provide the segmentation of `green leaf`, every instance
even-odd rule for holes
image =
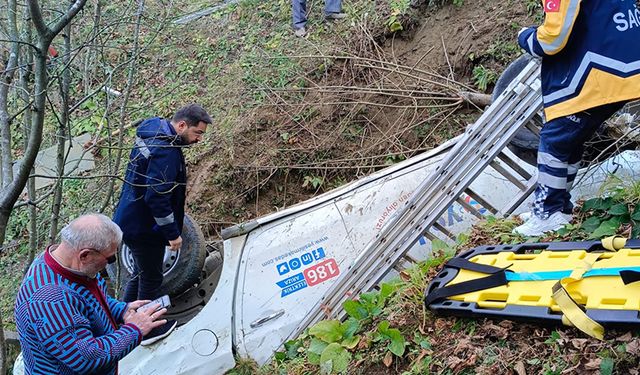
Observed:
[[[389,329],[388,334],[391,341],[388,347],[391,352],[400,358],[404,354],[405,348],[405,340],[401,332],[397,329]]]
[[[398,288],[397,284],[386,283],[382,283],[380,287],[380,296],[378,304],[378,306],[384,305],[384,302],[385,304],[387,298],[391,296]]]
[[[343,336],[345,339],[349,339],[354,337],[355,333],[359,331],[361,327],[359,322],[357,319],[353,318],[349,318],[348,320],[343,323],[342,324]]]
[[[553,330],[549,338],[545,341],[545,344],[550,344],[548,345],[554,344],[560,339],[560,335],[557,331]]]
[[[301,346],[302,348],[302,343],[298,340],[290,340],[286,342],[285,342],[284,346],[286,351],[286,356],[288,359],[292,359],[297,357],[298,355],[298,350]]]
[[[600,365],[600,374],[603,375],[610,375],[613,373],[614,363],[613,359],[611,358],[603,358]]]
[[[355,336],[353,337],[344,339],[341,344],[344,347],[348,349],[352,349],[356,347],[358,344],[360,340],[360,336]]]
[[[326,348],[329,344],[316,338],[312,338],[310,345],[307,351],[310,353],[312,353],[320,355]]]
[[[628,205],[625,203],[620,203],[612,206],[608,211],[608,213],[615,216],[619,216],[624,215],[629,213]]]
[[[404,337],[401,332],[397,329],[393,328],[389,328],[390,324],[388,321],[385,320],[379,323],[377,330],[383,339],[391,340],[390,341],[388,348],[392,353],[399,357],[403,355],[405,350],[405,341]]]
[[[428,339],[424,339],[419,342],[420,348],[425,349],[431,349],[432,347],[429,340]]]
[[[340,322],[336,320],[324,320],[326,321],[321,321],[316,324],[309,329],[310,335],[314,336],[328,343],[334,343],[339,341],[342,339],[344,332],[342,329],[342,326]]]
[[[284,352],[276,352],[274,355],[274,360],[275,358],[276,362],[283,362],[286,358],[287,360],[287,354]]]
[[[592,216],[587,219],[581,224],[581,228],[585,230],[586,232],[590,233],[594,231],[599,227],[601,223],[601,219],[597,217]]]
[[[309,352],[307,354],[307,358],[309,362],[310,363],[316,365],[320,365],[320,355],[315,353]]]
[[[634,210],[631,216],[631,219],[635,221],[640,221],[640,204],[638,204],[634,209]]]
[[[359,301],[353,300],[348,300],[343,303],[343,307],[347,314],[351,317],[360,320],[364,319],[368,317],[368,311]]]
[[[333,367],[333,361],[331,360],[329,360],[325,362],[320,362],[320,373],[323,375],[328,375],[332,373]]]
[[[398,31],[403,30],[403,28],[402,24],[398,21],[397,20],[391,24],[390,27],[389,26],[391,32],[395,32]]]
[[[335,343],[331,343],[325,349],[321,355],[320,361],[322,365],[323,364],[330,361],[332,364],[331,368],[331,372],[335,372],[337,373],[342,372],[346,370],[351,359],[351,354],[344,348],[339,344]]]
[[[384,320],[381,322],[380,322],[377,328],[377,331],[384,335],[386,335],[386,334],[389,329],[390,324],[388,321]]]
[[[612,198],[608,197],[606,198],[596,198],[590,199],[586,201],[585,202],[582,208],[583,211],[596,210],[600,210],[605,211],[609,209],[612,205]]]
[[[379,293],[374,291],[372,292],[364,293],[360,294],[359,298],[361,303],[366,307],[364,308],[370,308],[367,305],[373,306],[377,304],[377,300],[379,295]]]
[[[631,238],[639,238],[640,236],[640,223],[638,223],[634,221],[633,227],[632,229]]]
[[[322,353],[326,348],[329,344],[318,339],[313,338],[307,351],[307,357],[309,362],[316,365],[320,364],[320,357]]]
[[[602,222],[600,226],[588,237],[592,239],[596,239],[608,236],[615,235],[621,223],[620,217],[615,217],[611,219],[603,222]]]
[[[435,237],[432,241],[432,252],[437,252],[441,251],[446,253],[450,246],[445,242],[440,239],[436,238]]]

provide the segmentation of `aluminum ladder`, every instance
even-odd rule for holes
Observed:
[[[405,264],[415,261],[406,255],[410,248],[423,236],[433,240],[436,230],[453,239],[453,235],[437,222],[450,205],[457,202],[474,215],[481,218],[482,214],[461,197],[464,193],[477,201],[483,207],[496,216],[508,216],[535,190],[536,178],[523,169],[503,151],[517,132],[526,126],[533,130],[532,119],[542,108],[542,101],[539,62],[533,59],[473,125],[469,126],[447,153],[434,173],[415,190],[412,197],[388,222],[354,262],[316,305],[288,339],[298,337],[306,327],[326,318],[344,318],[345,314],[341,307],[350,297],[374,289],[385,276],[394,270],[402,269]],[[470,189],[470,183],[489,166],[502,175],[517,187],[517,193],[505,207],[495,207]]]

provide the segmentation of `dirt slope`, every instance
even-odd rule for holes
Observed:
[[[323,59],[305,58],[299,63],[305,71],[283,89],[270,91],[264,103],[245,115],[230,134],[226,134],[227,143],[217,144],[191,166],[189,190],[191,211],[210,236],[217,236],[221,228],[281,209],[434,147],[458,133],[479,114],[478,110],[459,102],[458,92],[477,90],[473,77],[474,68],[482,66],[490,82],[505,65],[520,53],[514,38],[521,25],[534,22],[527,15],[526,4],[506,1],[491,4],[480,0],[469,0],[460,6],[448,4],[436,7],[421,2],[402,20],[405,30],[392,34],[384,27],[367,25],[363,18],[337,26],[337,34],[323,33],[322,38],[333,38],[326,55],[351,56],[351,59]]]

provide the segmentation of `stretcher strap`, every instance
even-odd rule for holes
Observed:
[[[628,284],[636,281],[640,281],[640,267],[613,267],[609,268],[594,268],[586,272],[581,278],[585,278],[599,276],[622,276],[624,283]],[[508,281],[540,281],[559,280],[570,276],[572,271],[573,270],[560,270],[556,271],[526,272],[508,272],[506,275]],[[628,281],[624,281],[626,277]],[[627,276],[623,276],[624,273]]]
[[[451,259],[447,262],[445,266],[454,268],[458,269],[462,269],[487,274],[493,274],[505,271],[509,266],[503,268],[472,262],[464,258],[458,258],[456,257]]]
[[[627,242],[627,239],[623,237],[619,236],[611,236],[602,239],[601,242],[604,248],[611,251],[616,251],[621,249],[625,247]]]
[[[602,340],[604,336],[604,328],[598,323],[589,317],[584,310],[569,294],[566,289],[569,285],[582,279],[585,273],[589,271],[600,255],[596,253],[594,254],[587,254],[580,264],[573,270],[569,276],[561,279],[552,287],[553,298],[566,318],[562,321],[567,324],[567,321],[585,333],[595,338]]]
[[[624,284],[627,285],[634,282],[640,281],[640,267],[637,268],[621,270],[620,273],[621,278]]]
[[[483,290],[508,284],[505,276],[505,272],[501,272],[499,273],[495,273],[489,276],[482,278],[466,281],[432,290],[425,298],[425,304],[428,306],[434,302],[438,302],[451,296],[459,295]]]

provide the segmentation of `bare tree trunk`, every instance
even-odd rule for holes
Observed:
[[[9,37],[12,41],[8,60],[4,70],[0,84],[0,111],[1,165],[2,173],[0,174],[2,182],[3,189],[11,183],[13,179],[12,167],[10,118],[8,110],[8,96],[18,64],[20,46],[18,42],[17,19],[16,13],[17,9],[16,0],[9,0],[8,5]],[[2,315],[0,312],[0,374],[6,373],[7,351],[7,345],[5,339]]]
[[[134,40],[129,68],[127,83],[124,92],[124,98],[120,109],[118,138],[116,148],[115,166],[112,170],[112,174],[118,174],[122,157],[123,148],[122,147],[127,107],[131,89],[135,76],[139,44],[139,36],[142,16],[144,11],[145,0],[138,0],[138,11],[136,17],[136,24],[134,32]],[[104,212],[109,205],[114,191],[115,179],[111,177],[109,184],[108,191],[104,202],[99,212]]]
[[[53,199],[49,240],[50,244],[54,242],[58,232],[59,217],[62,198],[64,180],[62,178],[65,173],[66,152],[67,129],[69,125],[69,94],[71,77],[69,64],[71,59],[71,21],[65,27],[63,35],[64,39],[64,45],[63,64],[66,67],[62,73],[62,79],[60,83],[61,107],[61,114],[56,136],[57,145],[56,166],[58,179],[56,183]]]
[[[28,50],[26,54],[22,54],[23,57],[21,61],[23,67],[20,71],[21,90],[19,90],[19,94],[26,109],[23,114],[23,147],[25,150],[28,146],[28,140],[30,136],[30,128],[32,120],[32,112],[30,103],[31,99],[31,90],[29,82],[32,75],[33,57],[33,50]],[[28,205],[29,215],[29,248],[27,261],[24,266],[23,275],[27,272],[34,259],[38,244],[37,217],[37,213],[35,203]],[[32,28],[30,23],[29,10],[25,9],[24,13],[25,41],[30,44],[33,41]],[[27,195],[29,202],[36,202],[35,178],[28,178],[27,187]],[[33,167],[31,174],[35,173]]]
[[[8,7],[9,39],[14,40],[12,41],[8,60],[4,70],[0,84],[0,133],[1,153],[0,151],[2,173],[0,174],[3,188],[9,185],[13,179],[11,145],[10,116],[8,110],[8,97],[18,64],[20,45],[18,42],[17,19],[16,13],[17,11],[16,0],[9,0]]]
[[[90,95],[91,92],[92,82],[91,76],[92,77],[95,70],[96,65],[94,60],[97,54],[97,48],[93,45],[88,48],[88,49],[84,57],[84,63],[83,80],[84,86],[85,96]],[[95,40],[98,33],[101,15],[102,0],[95,1],[94,14],[94,18],[92,31],[89,40]]]

